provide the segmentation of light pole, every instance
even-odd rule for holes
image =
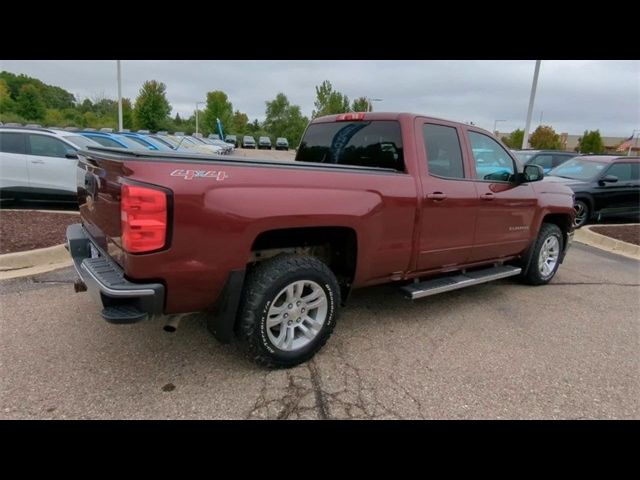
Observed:
[[[499,119],[494,121],[494,127],[493,129],[494,135],[498,136],[497,135],[497,123],[500,122],[504,122],[507,120],[499,120]]]
[[[207,102],[196,102],[196,109],[195,113],[196,119],[196,138],[198,135],[198,105],[200,104],[204,104]]]
[[[382,99],[366,97],[368,105],[368,110],[366,110],[370,112],[372,111],[372,107],[371,102],[376,101],[382,101]]]
[[[634,129],[632,133],[632,141],[634,136],[635,136],[635,146],[637,146],[638,140],[638,135],[636,135],[636,131],[640,133],[640,129]],[[633,142],[630,142],[629,148],[627,154],[627,156],[630,156]]]
[[[522,149],[526,149],[528,147],[529,133],[530,126],[532,113],[536,90],[541,60],[536,60],[533,81],[531,91],[529,104],[526,123],[525,129],[523,137]]]
[[[117,75],[118,97],[118,131],[123,131],[123,119],[122,106],[121,83],[121,64],[120,60],[117,60]]]

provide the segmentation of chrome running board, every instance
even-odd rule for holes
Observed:
[[[488,282],[517,275],[521,273],[522,268],[511,266],[504,265],[495,267],[463,273],[448,277],[443,277],[412,284],[401,288],[406,297],[413,300],[424,297]]]

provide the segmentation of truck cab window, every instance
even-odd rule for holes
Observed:
[[[498,181],[503,181],[507,182],[511,181],[515,172],[515,168],[513,160],[504,148],[493,139],[486,135],[477,132],[469,131],[469,136],[475,164],[476,176],[477,180]]]
[[[463,159],[459,140],[456,128],[446,126],[431,124],[425,124],[423,128],[423,134],[425,145],[429,174],[440,177],[456,179],[457,178],[464,178]]]
[[[358,121],[346,122],[345,121],[311,124],[305,134],[296,156],[296,161],[305,162],[328,163],[358,166],[382,168],[404,171],[404,162],[402,141],[400,125],[398,121]]]

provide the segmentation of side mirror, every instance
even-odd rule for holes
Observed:
[[[544,176],[544,170],[541,166],[534,164],[529,164],[524,166],[523,173],[523,182],[534,182],[542,180]]]
[[[607,175],[605,176],[599,180],[599,184],[602,186],[603,186],[607,183],[614,183],[618,182],[618,177],[617,177],[613,175]]]
[[[70,150],[66,152],[65,157],[69,159],[78,159],[78,158],[77,154],[73,151]]]

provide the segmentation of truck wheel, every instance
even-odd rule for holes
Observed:
[[[560,228],[554,224],[544,223],[541,228],[537,239],[533,247],[529,268],[526,274],[522,278],[524,282],[533,285],[540,285],[547,284],[554,276],[559,266],[559,259],[563,246],[563,237]]]
[[[291,367],[309,360],[326,342],[334,328],[337,316],[337,308],[340,303],[340,289],[335,276],[325,264],[315,257],[285,254],[274,257],[259,264],[248,276],[244,291],[239,323],[239,335],[247,346],[250,357],[258,364],[269,367]]]
[[[590,212],[589,205],[585,202],[581,200],[576,200],[574,206],[575,211],[576,209],[575,223],[575,227],[578,228],[586,224],[590,218]]]

